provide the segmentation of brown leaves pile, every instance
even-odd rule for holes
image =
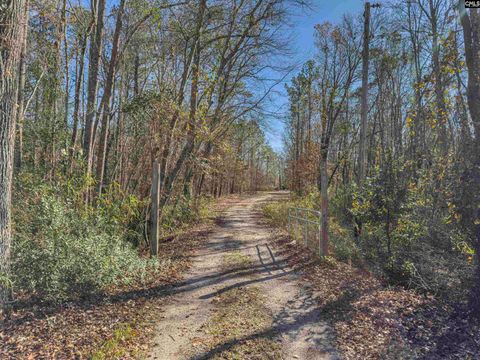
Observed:
[[[339,262],[320,262],[314,255],[295,243],[284,233],[278,233],[275,239],[275,245],[288,257],[290,266],[302,269],[305,281],[310,285],[325,318],[331,322],[336,336],[336,346],[346,359],[407,359],[411,358],[434,359],[480,359],[480,325],[468,316],[465,304],[452,304],[399,287],[390,287],[368,271]]]

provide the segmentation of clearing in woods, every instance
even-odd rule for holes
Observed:
[[[299,275],[287,266],[285,259],[277,256],[268,241],[271,235],[268,228],[260,223],[260,204],[286,196],[284,192],[272,192],[251,196],[240,200],[226,211],[209,239],[195,255],[193,263],[183,282],[175,288],[165,307],[155,335],[155,345],[148,359],[213,359],[217,358],[260,359],[333,359],[338,357],[332,346],[331,332],[327,324],[323,322],[308,287],[302,285]]]

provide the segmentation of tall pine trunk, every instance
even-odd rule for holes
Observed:
[[[22,50],[20,59],[19,72],[18,91],[17,102],[18,106],[17,109],[16,122],[17,134],[15,154],[15,167],[18,171],[22,166],[23,152],[23,127],[25,108],[25,101],[24,92],[26,76],[26,59],[27,43],[28,15],[28,0],[26,0],[24,11],[24,37],[22,46]]]
[[[11,194],[13,170],[15,129],[18,89],[18,74],[22,49],[25,33],[25,0],[7,0],[2,2],[0,9],[0,134],[0,308],[6,311],[11,289],[8,281],[11,240]]]
[[[447,155],[448,150],[447,127],[447,111],[444,94],[445,89],[441,66],[439,41],[438,24],[438,7],[433,0],[429,0],[430,18],[432,37],[432,71],[434,78],[434,85],[436,108],[436,113],[437,125],[439,130],[438,135],[438,146],[442,156]]]
[[[357,182],[361,188],[366,174],[366,166],[367,158],[366,154],[367,130],[368,104],[368,83],[369,61],[369,51],[370,29],[370,2],[365,2],[364,25],[364,38],[362,60],[362,83],[361,106],[361,114],[360,137],[359,148],[358,171],[358,178]]]

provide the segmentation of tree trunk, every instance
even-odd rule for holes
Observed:
[[[299,135],[300,133],[300,117],[299,104],[298,106],[299,101],[297,98],[296,112],[295,117],[296,115],[295,137],[295,155],[294,168],[293,189],[298,192],[300,192],[300,186],[298,166],[300,158],[300,153],[299,149],[300,139]]]
[[[362,61],[362,83],[361,106],[361,115],[360,136],[359,151],[358,178],[357,183],[362,187],[366,172],[366,142],[368,106],[368,83],[369,61],[369,51],[370,29],[370,2],[365,2],[364,25],[364,39]]]
[[[480,200],[478,197],[478,184],[480,184],[480,15],[477,9],[470,9],[469,14],[466,12],[464,0],[460,0],[459,7],[464,35],[466,66],[467,64],[468,74],[467,97],[470,113],[474,127],[475,141],[473,149],[471,153],[473,168],[473,183],[475,186],[472,193],[475,197],[473,200],[476,205],[476,213],[473,219],[473,233],[476,238],[474,240],[477,259],[477,268],[475,282],[472,292],[470,303],[472,311],[477,318],[480,318],[480,263],[479,259],[480,251]]]
[[[96,26],[91,38],[90,46],[88,84],[87,97],[87,110],[84,137],[83,146],[84,155],[87,163],[87,167],[86,172],[87,176],[91,175],[93,160],[93,145],[94,126],[97,109],[97,101],[98,79],[100,58],[102,50],[102,37],[104,22],[105,0],[94,0],[92,3],[92,10],[96,15],[95,22]]]
[[[115,30],[113,40],[111,56],[102,102],[103,106],[103,111],[101,129],[100,144],[98,149],[97,166],[98,194],[101,195],[104,179],[105,167],[110,116],[112,92],[113,88],[116,70],[119,43],[122,26],[122,22],[125,4],[125,0],[121,0],[118,11]]]
[[[81,93],[83,80],[84,66],[87,38],[88,34],[83,34],[80,40],[80,48],[77,54],[78,70],[76,75],[75,84],[75,92],[73,118],[73,126],[71,142],[71,146],[70,155],[72,159],[75,151],[78,136],[79,114],[81,97]]]
[[[444,95],[444,87],[441,67],[440,64],[440,53],[438,29],[438,9],[434,4],[433,0],[429,0],[430,15],[430,19],[432,34],[432,70],[434,78],[434,84],[436,107],[436,113],[437,125],[439,130],[438,137],[439,148],[443,156],[447,155],[448,149],[446,124],[447,120],[447,112]]]
[[[0,308],[6,312],[11,290],[8,279],[10,258],[11,236],[11,192],[13,172],[14,148],[16,109],[16,104],[18,92],[18,74],[25,33],[25,0],[11,0],[3,3],[0,9],[0,52],[0,169]]]
[[[322,147],[320,155],[320,182],[321,186],[320,190],[321,194],[321,219],[320,240],[321,238],[320,251],[322,256],[328,256],[329,239],[328,236],[328,169],[327,171],[328,162],[327,164],[328,150]]]
[[[421,61],[422,56],[419,35],[419,31],[415,22],[414,11],[412,7],[412,2],[407,2],[408,16],[408,31],[410,35],[410,39],[413,55],[413,59],[416,85],[414,90],[415,92],[415,115],[413,118],[413,131],[410,131],[411,145],[411,158],[416,164],[416,168],[420,168],[422,165],[422,156],[425,151],[425,128],[423,98],[423,93],[420,85],[422,82],[423,77]]]
[[[28,20],[28,0],[26,0],[24,14],[24,34],[23,45],[20,59],[19,72],[18,90],[17,105],[17,116],[16,120],[17,136],[15,154],[15,169],[20,170],[22,165],[23,153],[23,128],[25,109],[25,101],[24,93],[26,74],[26,60],[27,42]]]
[[[196,118],[198,86],[200,71],[201,32],[203,25],[205,12],[207,7],[206,0],[201,0],[199,3],[197,18],[196,34],[195,37],[196,38],[193,58],[191,87],[190,96],[190,108],[188,120],[188,131],[187,142],[183,148],[172,170],[166,178],[164,184],[166,185],[162,189],[162,195],[160,205],[162,210],[164,206],[167,203],[172,192],[173,186],[182,167],[195,148],[196,124],[197,120]]]
[[[65,69],[64,67],[65,75],[65,82],[64,113],[64,122],[65,130],[68,131],[68,120],[69,110],[70,88],[69,64],[68,53],[68,37],[66,33],[67,27],[67,18],[66,14],[67,8],[67,0],[63,0],[61,22],[61,29],[62,27],[61,33],[63,38],[64,46],[64,58],[65,64],[64,62]],[[60,46],[61,40],[59,43],[59,48]]]
[[[159,223],[159,210],[160,188],[160,168],[159,164],[156,160],[153,165],[152,172],[151,200],[150,228],[150,253],[152,257],[156,257],[158,254]]]

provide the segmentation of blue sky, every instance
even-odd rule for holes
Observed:
[[[302,64],[313,57],[315,53],[314,44],[314,25],[327,21],[334,23],[339,22],[344,14],[348,13],[353,14],[357,14],[363,12],[364,0],[312,0],[312,9],[307,9],[291,15],[291,21],[294,26],[285,30],[293,33],[294,44],[292,46],[292,51],[296,54],[294,59],[292,59],[295,63]],[[280,116],[269,119],[269,124],[265,130],[268,141],[274,150],[281,152],[283,147],[282,140],[282,135],[284,130],[283,121]],[[268,106],[271,110],[280,113],[286,113],[288,101],[284,88],[284,82],[276,86],[275,101]],[[287,82],[292,77],[288,76]],[[294,75],[298,70],[290,74]]]

